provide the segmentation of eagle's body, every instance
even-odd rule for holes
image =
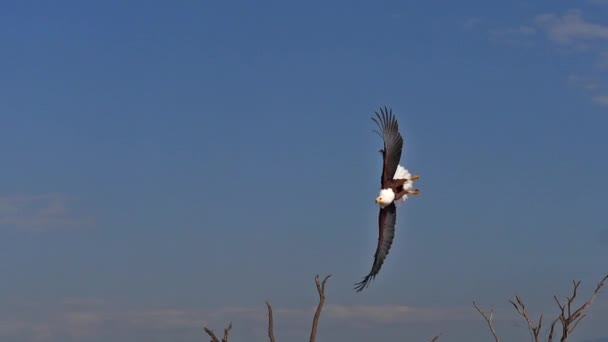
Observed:
[[[383,159],[383,165],[379,195],[376,199],[379,208],[379,236],[373,264],[371,271],[361,282],[357,283],[355,289],[359,292],[369,285],[369,281],[373,279],[378,273],[385,259],[388,254],[393,241],[396,221],[396,203],[399,201],[404,202],[409,194],[418,195],[419,189],[412,189],[413,185],[413,181],[419,179],[419,176],[411,176],[408,170],[399,164],[403,147],[403,139],[399,131],[398,123],[391,110],[385,107],[384,110],[380,109],[380,114],[376,113],[377,118],[372,118],[382,132],[378,132],[383,139],[384,143],[384,147],[381,151]]]
[[[399,203],[398,201],[405,202],[409,193],[413,186],[413,182],[410,180],[411,176],[408,170],[399,164],[393,178],[388,184],[388,188],[384,188],[380,190],[379,195],[376,201],[381,208],[382,208],[388,205],[392,202]]]

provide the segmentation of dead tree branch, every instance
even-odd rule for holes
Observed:
[[[499,338],[497,335],[494,325],[493,317],[494,313],[491,309],[489,316],[484,312],[481,309],[473,300],[473,304],[477,310],[483,317],[487,323],[490,330],[496,342],[500,342]]]
[[[213,331],[206,327],[204,327],[204,331],[211,337],[211,342],[220,342],[220,341],[216,336]]]
[[[557,319],[554,319],[550,327],[550,329],[547,341],[550,342],[552,342],[554,337],[555,332],[555,328],[556,324],[559,320],[559,318],[555,318]]]
[[[531,335],[534,342],[540,342],[540,330],[542,326],[543,317],[542,313],[540,316],[539,321],[536,326],[531,318],[530,318],[525,305],[519,296],[515,296],[515,303],[512,299],[508,301],[513,305],[520,316],[526,321]]]
[[[440,334],[433,336],[430,340],[430,342],[437,342],[442,334],[440,332]]]
[[[316,285],[319,296],[319,302],[313,319],[311,332],[309,342],[315,342],[316,338],[317,330],[318,323],[320,316],[325,300],[325,286],[326,282],[331,275],[327,275],[321,283],[319,279],[319,275],[316,275],[315,280]]]
[[[208,328],[205,325],[204,330],[211,338],[211,342],[220,342],[220,341],[213,331]],[[230,322],[228,327],[224,329],[224,334],[222,339],[221,342],[228,342],[228,338],[229,332],[232,328],[232,323]]]
[[[225,329],[224,330],[224,335],[222,341],[223,342],[228,342],[228,336],[229,332],[232,328],[232,323],[230,322],[228,327]]]
[[[550,326],[547,341],[552,342],[556,334],[556,324],[560,321],[562,328],[562,335],[559,341],[565,342],[580,322],[586,316],[586,312],[592,304],[601,289],[608,280],[608,274],[599,282],[590,299],[584,303],[577,309],[573,311],[573,303],[576,297],[581,282],[573,281],[573,286],[572,295],[568,297],[565,303],[560,302],[556,296],[553,297],[560,310],[559,316],[553,320]],[[517,295],[514,300],[508,300],[515,308],[518,313],[527,323],[533,342],[540,342],[540,335],[543,319],[542,313],[537,324],[531,319],[523,302]]]
[[[268,313],[268,333],[269,341],[271,342],[275,342],[274,332],[273,323],[273,316],[271,304],[267,301],[266,302]]]
[[[608,274],[597,285],[589,300],[585,302],[577,309],[573,311],[572,306],[577,294],[578,288],[581,282],[579,281],[573,281],[573,289],[571,297],[566,297],[566,302],[562,304],[556,296],[553,296],[560,310],[560,315],[552,324],[549,341],[552,341],[555,322],[560,321],[562,328],[562,335],[560,341],[565,342],[569,336],[573,332],[580,322],[586,315],[586,312],[592,304],[599,292],[608,280]]]

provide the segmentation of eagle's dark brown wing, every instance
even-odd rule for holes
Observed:
[[[381,208],[379,214],[379,236],[377,246],[374,257],[374,262],[370,273],[360,282],[355,285],[355,290],[359,292],[366,288],[371,280],[373,280],[380,270],[384,261],[388,254],[394,238],[396,221],[396,207],[394,202],[384,208]]]
[[[383,157],[383,169],[381,177],[381,188],[388,188],[388,182],[392,180],[399,164],[402,152],[404,142],[399,130],[398,123],[391,109],[384,108],[380,108],[380,113],[375,112],[376,118],[372,117],[372,119],[377,125],[380,131],[376,131],[383,139],[384,143],[384,147],[382,151]]]

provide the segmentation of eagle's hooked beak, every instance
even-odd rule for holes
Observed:
[[[377,201],[375,202],[379,204],[382,200],[382,197],[377,197],[375,201]]]

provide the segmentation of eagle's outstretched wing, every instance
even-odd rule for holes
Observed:
[[[383,138],[384,143],[384,147],[381,151],[383,156],[383,168],[381,178],[381,188],[387,188],[387,183],[392,180],[399,164],[402,152],[404,141],[399,131],[399,128],[397,120],[393,114],[391,109],[384,108],[380,108],[380,113],[375,112],[376,118],[372,117],[372,119],[377,125],[380,131],[374,131],[377,133]]]
[[[377,246],[374,257],[374,262],[370,273],[360,282],[355,285],[355,289],[358,293],[368,286],[370,281],[373,280],[380,270],[385,259],[389,252],[394,238],[396,221],[396,207],[394,202],[384,208],[381,208],[379,214],[379,234]]]

